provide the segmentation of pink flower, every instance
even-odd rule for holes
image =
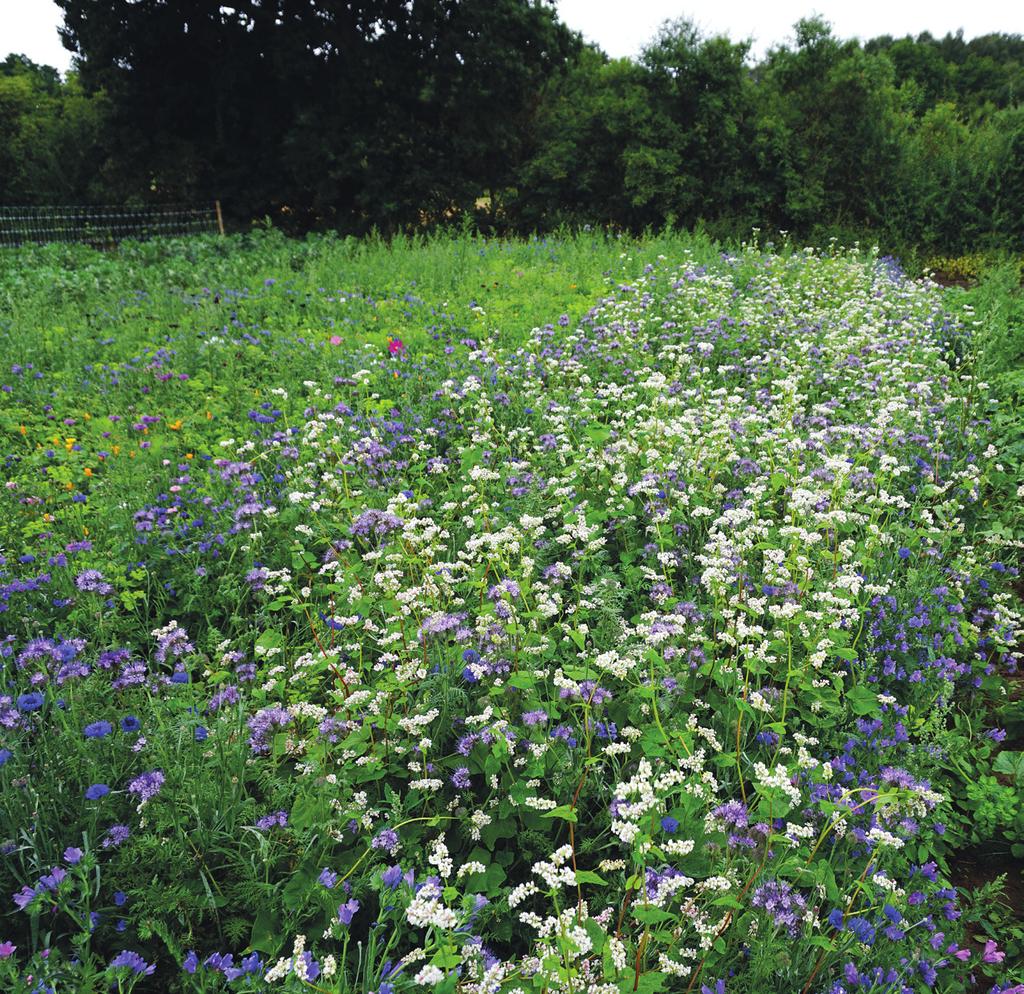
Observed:
[[[0,942],[0,959],[4,959],[9,957],[13,954],[17,947],[9,941]]]
[[[387,347],[389,352],[392,356],[396,355],[404,350],[405,346],[401,339],[393,339],[389,338]]]
[[[342,340],[341,336],[334,335],[330,337],[329,342],[331,345],[336,346],[342,344]]]
[[[998,950],[996,942],[990,939],[986,941],[984,950],[982,954],[982,961],[986,963],[1001,963],[1005,958],[1005,952]]]

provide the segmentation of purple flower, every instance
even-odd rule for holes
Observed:
[[[112,731],[113,727],[109,721],[102,720],[97,722],[92,723],[84,728],[83,733],[86,738],[103,738],[109,735]]]
[[[77,575],[74,582],[78,590],[84,592],[93,592],[103,595],[109,594],[113,591],[113,587],[106,581],[102,573],[98,570],[88,569]]]
[[[101,843],[102,848],[117,848],[125,842],[130,836],[131,832],[129,826],[118,824],[111,826]]]
[[[24,910],[34,901],[37,896],[43,892],[44,888],[38,886],[34,889],[24,885],[21,890],[12,896],[13,901],[20,910]]]
[[[105,796],[110,793],[110,789],[108,785],[103,783],[96,783],[91,785],[86,789],[85,794],[86,799],[91,800],[97,800]]]
[[[396,864],[384,870],[381,877],[381,883],[386,887],[393,890],[398,888],[402,881],[403,877],[403,871],[400,865]]]
[[[338,878],[338,874],[328,868],[324,868],[319,876],[318,881],[322,886],[328,889],[332,889],[337,884]]]
[[[805,899],[786,881],[769,881],[756,888],[751,902],[754,907],[763,909],[772,919],[776,926],[784,927],[791,936],[795,936],[799,933],[801,919],[806,907]]]
[[[371,841],[372,848],[385,850],[389,855],[393,855],[397,850],[399,846],[399,837],[396,831],[390,828],[386,828],[377,834]]]
[[[354,898],[338,906],[338,918],[341,923],[346,926],[350,925],[353,918],[360,908],[360,902]]]
[[[666,816],[662,818],[660,823],[662,830],[669,834],[673,834],[679,829],[679,823],[677,819],[669,816]]]
[[[131,950],[124,950],[115,957],[111,962],[108,969],[128,968],[138,975],[152,975],[155,970],[155,965],[151,964],[147,964],[139,954]]]
[[[461,790],[469,788],[472,785],[468,768],[464,767],[458,767],[451,776],[451,783],[457,788]]]
[[[251,732],[249,740],[249,746],[255,754],[267,754],[270,750],[270,737],[275,729],[283,729],[292,723],[292,716],[287,710],[281,707],[275,706],[261,709],[248,720],[247,724]]]
[[[127,896],[125,892],[119,890],[114,892],[113,899],[115,906],[121,907],[125,905],[127,901]]]
[[[159,793],[165,781],[164,774],[159,770],[154,770],[142,774],[130,782],[127,789],[128,793],[136,796],[140,804],[145,804]]]
[[[198,957],[194,950],[190,950],[183,962],[182,967],[184,971],[190,974],[194,974],[199,964]]]
[[[5,959],[10,957],[15,951],[17,947],[9,941],[0,942],[0,959]]]
[[[288,813],[282,810],[267,815],[259,819],[256,823],[256,827],[263,831],[267,831],[276,826],[282,828],[287,826],[288,818]]]
[[[141,728],[141,724],[138,718],[131,715],[129,715],[122,718],[119,723],[121,730],[126,733],[137,731]]]
[[[76,847],[69,847],[64,850],[63,857],[66,862],[70,865],[75,865],[80,862],[84,855],[83,851]]]

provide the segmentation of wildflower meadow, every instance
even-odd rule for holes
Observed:
[[[1024,992],[1024,928],[1014,910],[1024,849],[1024,721],[1018,691],[1020,490],[1000,440],[1006,401],[980,375],[984,325],[963,290],[944,290],[870,251],[748,243],[727,248],[695,235],[626,240],[595,233],[507,242],[466,235],[384,245],[327,237],[298,242],[259,233],[225,239],[6,250],[0,258],[0,988],[5,992],[436,994],[879,994]]]

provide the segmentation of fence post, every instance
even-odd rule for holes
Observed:
[[[217,221],[220,235],[225,236],[225,230],[223,220],[220,200],[218,198],[215,202]]]

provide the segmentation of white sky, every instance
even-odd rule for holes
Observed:
[[[734,40],[753,38],[755,57],[760,57],[770,46],[790,39],[794,22],[816,12],[830,21],[837,36],[866,38],[884,34],[899,36],[927,31],[937,36],[962,28],[966,38],[993,32],[1024,34],[1024,4],[1019,0],[821,0],[716,0],[712,3],[689,0],[557,0],[561,20],[615,57],[636,55],[665,19],[687,16],[706,34],[726,34]],[[22,52],[34,61],[67,70],[71,60],[56,34],[62,15],[52,0],[0,0],[0,60],[11,52]]]

